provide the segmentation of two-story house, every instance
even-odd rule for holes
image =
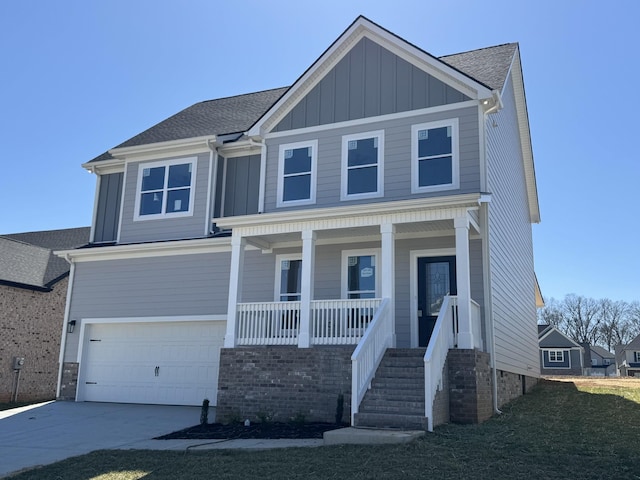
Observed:
[[[91,248],[60,252],[72,265],[67,320],[77,326],[64,340],[59,397],[78,400],[198,405],[206,396],[217,409],[218,419],[268,417],[284,419],[300,414],[309,420],[332,420],[344,407],[344,418],[361,425],[431,426],[448,421],[482,421],[497,407],[532,386],[539,375],[535,285],[531,225],[540,219],[519,47],[512,43],[438,58],[360,16],[290,87],[197,103],[82,165],[98,177]]]
[[[640,334],[626,345],[618,345],[614,346],[615,352],[616,367],[620,376],[640,376]]]

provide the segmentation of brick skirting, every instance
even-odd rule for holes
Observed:
[[[350,418],[351,386],[351,355],[355,346],[318,346],[303,349],[287,346],[271,346],[267,347],[240,347],[231,349],[221,348],[216,415],[217,423],[248,419],[252,421],[258,421],[265,418],[275,421],[289,421],[294,418],[310,421],[334,422],[339,395],[344,395],[342,422],[348,422]]]

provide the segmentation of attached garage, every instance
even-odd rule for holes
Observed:
[[[200,405],[206,397],[212,405],[216,404],[220,350],[223,344],[226,327],[225,321],[164,321],[160,322],[125,322],[87,323],[84,330],[77,399],[83,401],[178,405]]]

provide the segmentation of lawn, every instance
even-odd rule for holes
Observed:
[[[161,452],[145,451],[100,451],[14,476],[13,480],[39,479],[94,480],[127,480],[134,479],[157,480],[182,478],[251,479],[279,478],[294,479],[316,479],[336,478],[359,479],[403,479],[408,478],[463,479],[471,478],[504,479],[525,478],[640,479],[640,381],[616,379],[590,380],[576,378],[575,383],[567,381],[544,381],[529,394],[504,407],[502,414],[481,425],[447,425],[411,444],[387,446],[345,446],[254,451]]]

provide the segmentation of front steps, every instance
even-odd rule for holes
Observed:
[[[424,365],[423,360],[425,348],[416,349],[388,349],[385,354],[377,370],[370,389],[366,393],[357,413],[354,417],[354,426],[372,428],[393,428],[407,430],[427,430],[427,419],[424,415],[425,410],[424,393]]]

